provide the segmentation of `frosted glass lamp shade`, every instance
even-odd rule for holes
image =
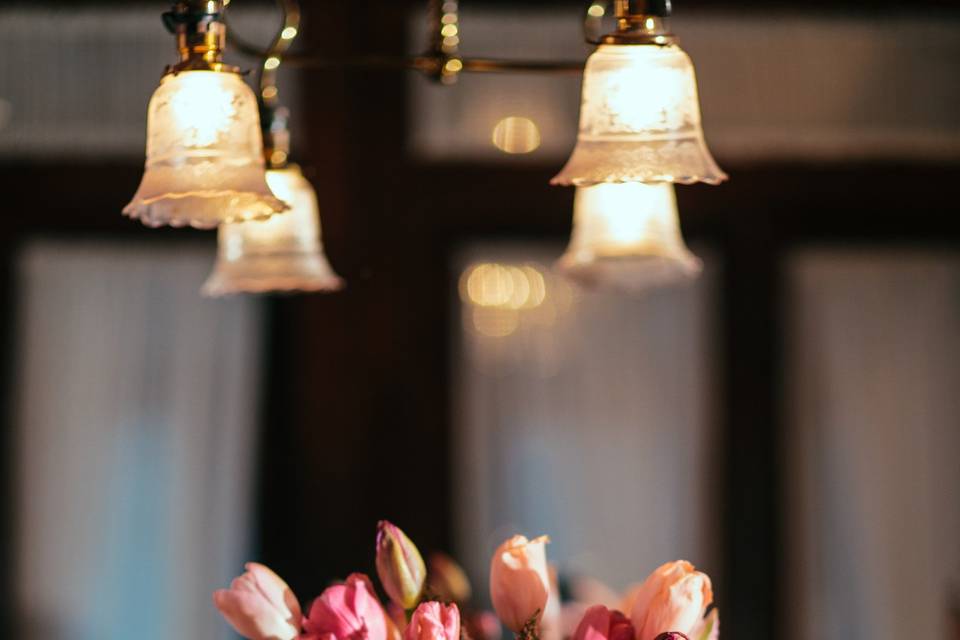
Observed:
[[[144,177],[133,200],[124,210],[124,214],[153,227],[168,225],[213,228],[224,222],[266,218],[287,208],[270,190],[265,179],[262,137],[255,95],[236,73],[201,70],[165,75],[151,100],[148,111],[147,154]]]
[[[695,73],[690,57],[677,45],[601,45],[587,61],[583,81],[580,127],[576,147],[567,164],[553,180],[552,184],[585,186],[601,183],[642,182],[705,183],[718,184],[727,178],[711,156],[704,139]]]
[[[344,286],[343,280],[334,272],[322,248],[317,198],[314,190],[295,164],[285,168],[267,171],[266,180],[275,194],[292,205],[289,212],[263,220],[228,223],[221,225],[218,233],[218,258],[213,272],[203,287],[203,295],[216,297],[229,294],[304,291],[336,291]]]
[[[578,188],[575,195],[573,236],[568,248],[556,266],[566,277],[588,286],[608,286],[619,289],[640,290],[691,279],[700,274],[701,262],[687,248],[682,237],[673,185],[666,183],[647,184],[639,183],[599,184]]]

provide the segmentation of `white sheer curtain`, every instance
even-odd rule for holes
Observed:
[[[499,324],[467,302],[462,307],[463,329],[454,368],[457,378],[454,454],[459,555],[479,585],[485,584],[490,554],[498,543],[515,532],[551,535],[548,557],[568,574],[594,576],[619,589],[639,580],[664,561],[683,557],[716,573],[717,522],[712,499],[718,495],[714,441],[713,334],[716,264],[708,262],[705,276],[694,285],[637,296],[570,291],[549,268],[561,247],[495,245],[474,247],[463,254],[460,267],[487,262],[521,265],[533,259],[548,281],[545,308],[524,312],[514,332],[508,316]]]
[[[960,323],[960,255],[872,251],[809,251],[797,255],[790,265],[791,309],[797,309],[789,337],[788,413],[792,424],[788,441],[791,483],[789,505],[790,615],[784,628],[791,639],[902,640],[906,638],[949,639],[947,612],[951,587],[960,576]]]
[[[249,548],[253,446],[258,402],[261,320],[260,306],[248,300],[204,301],[197,292],[213,260],[213,251],[190,245],[132,245],[125,243],[41,241],[27,246],[19,259],[15,423],[17,431],[17,594],[26,638],[50,640],[140,640],[209,639],[233,637],[214,611],[209,593],[238,572]]]

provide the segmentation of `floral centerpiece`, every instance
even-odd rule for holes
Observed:
[[[238,633],[250,640],[500,640],[501,623],[520,640],[718,640],[719,620],[709,577],[682,560],[662,565],[625,594],[617,607],[590,601],[561,604],[558,589],[546,556],[547,536],[530,540],[517,534],[503,543],[493,555],[490,568],[490,597],[496,614],[469,609],[471,590],[466,574],[449,556],[431,555],[428,568],[415,544],[395,524],[380,522],[376,538],[376,570],[387,601],[383,605],[369,576],[357,573],[329,587],[304,610],[287,584],[269,568],[252,562],[230,587],[213,593],[214,604]]]

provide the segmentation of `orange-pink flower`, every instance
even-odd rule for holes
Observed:
[[[270,569],[260,564],[248,563],[244,574],[233,580],[229,589],[222,589],[214,592],[213,599],[217,608],[238,633],[249,640],[292,640],[299,635],[302,615],[299,603],[287,584]]]
[[[664,632],[679,632],[695,640],[694,633],[702,628],[706,613],[713,600],[711,581],[706,574],[695,571],[694,566],[687,561],[675,561],[661,566],[652,573],[634,594],[631,618],[636,631],[636,640],[654,640]]]
[[[516,633],[520,632],[525,624],[536,615],[538,624],[546,609],[550,590],[550,586],[545,547],[549,540],[546,535],[531,541],[521,535],[515,535],[500,546],[494,554],[491,562],[490,581],[491,598],[495,609],[503,624]]]

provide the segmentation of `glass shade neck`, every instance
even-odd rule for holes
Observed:
[[[164,24],[176,37],[179,62],[167,69],[167,73],[178,73],[182,71],[202,70],[232,72],[238,72],[237,68],[224,64],[222,60],[226,42],[227,27],[223,20],[224,0],[181,0],[174,4],[171,10],[163,15]]]

